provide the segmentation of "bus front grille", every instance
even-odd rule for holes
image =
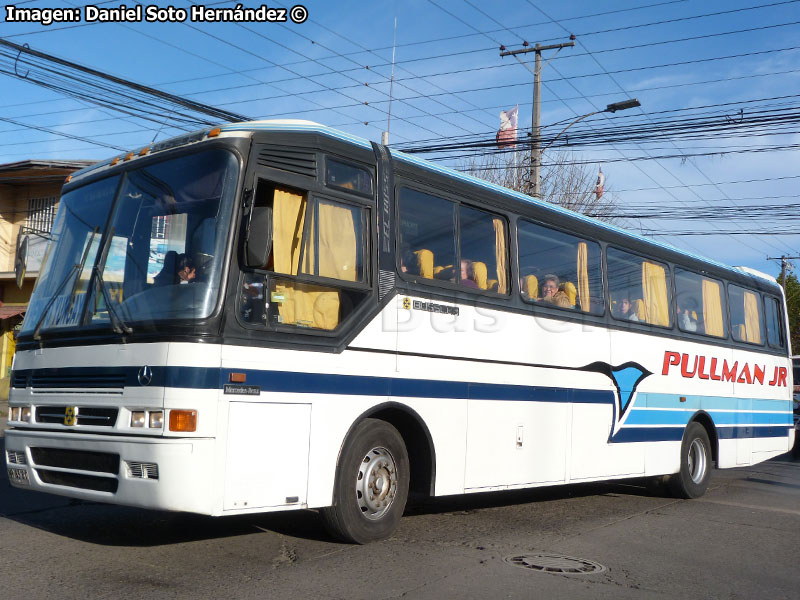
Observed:
[[[50,374],[38,373],[34,371],[30,378],[30,385],[33,390],[56,389],[121,389],[125,387],[126,377],[124,373],[93,374],[84,373],[76,374],[61,373],[55,374]]]
[[[32,447],[31,454],[35,466],[49,467],[106,473],[116,475],[119,471],[120,458],[119,454],[78,450]]]
[[[104,477],[50,470],[37,468],[35,470],[37,475],[42,482],[47,484],[112,493],[116,493],[118,487],[118,483],[117,479]]]
[[[92,407],[77,407],[75,416],[76,420],[75,424],[78,425],[102,427],[113,427],[116,423],[118,412],[118,408]],[[68,407],[64,406],[38,406],[35,410],[35,418],[37,423],[64,424],[66,412]]]

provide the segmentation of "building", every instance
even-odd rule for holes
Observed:
[[[0,382],[8,377],[15,346],[15,332],[20,327],[39,270],[55,215],[62,186],[67,175],[90,164],[95,161],[41,160],[27,160],[0,165],[0,304],[0,333],[2,341],[0,348]],[[25,234],[29,236],[27,271],[21,289],[17,285],[14,269],[19,241]]]

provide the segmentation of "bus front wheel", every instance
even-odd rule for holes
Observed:
[[[687,499],[697,498],[705,493],[709,484],[712,463],[711,456],[711,448],[708,435],[705,429],[700,423],[692,422],[686,429],[681,446],[681,456],[680,471],[672,476],[669,481],[670,488],[674,496]]]
[[[405,509],[409,484],[409,460],[405,444],[399,432],[389,423],[376,419],[365,419],[356,425],[344,444],[337,468],[333,505],[320,511],[325,526],[333,536],[344,541],[363,544],[387,538],[393,534]]]

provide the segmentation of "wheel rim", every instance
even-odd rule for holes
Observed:
[[[694,439],[690,446],[688,456],[688,468],[690,477],[695,484],[699,484],[705,477],[707,469],[707,455],[705,446],[700,439]]]
[[[361,461],[356,481],[356,494],[360,511],[367,519],[377,520],[384,516],[392,504],[396,495],[398,482],[396,465],[393,457],[387,449],[382,447],[377,447],[370,450]]]

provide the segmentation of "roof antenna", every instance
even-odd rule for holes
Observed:
[[[391,115],[391,109],[395,63],[396,40],[397,28],[397,16],[395,16],[394,23],[394,36],[393,41],[392,64],[392,68],[390,82],[389,100],[387,122],[387,130],[382,133],[381,143],[384,145],[389,145],[389,139]]]

